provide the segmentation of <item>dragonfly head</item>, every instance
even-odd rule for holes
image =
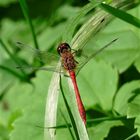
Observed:
[[[60,55],[63,53],[70,51],[71,51],[71,49],[69,45],[70,44],[65,43],[61,43],[61,45],[60,43],[57,49],[57,51],[59,54]]]

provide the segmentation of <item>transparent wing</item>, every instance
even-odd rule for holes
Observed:
[[[63,75],[66,75],[66,72],[64,71],[65,70],[60,67],[56,68],[58,67],[52,67],[54,66],[50,67],[52,66],[47,67],[43,66],[44,67],[39,67],[35,66],[37,67],[31,65],[27,65],[25,66],[18,66],[15,68],[19,69],[23,69],[26,70],[27,73],[29,73],[33,71],[42,70],[44,70],[50,72],[55,72],[59,73]]]
[[[99,16],[95,16],[88,21],[84,24],[73,38],[72,42],[71,40],[71,45],[72,49],[76,48],[75,55],[77,61],[81,63],[81,62],[84,63],[87,61],[88,62],[91,56],[88,56],[86,52],[87,46],[85,49],[85,46],[91,35],[92,34],[94,34],[94,36],[108,23],[109,19],[109,17],[105,14],[99,12],[97,15]],[[94,55],[96,55],[101,52],[104,48],[107,48],[105,47],[104,46],[102,50],[102,48],[98,50],[97,49],[97,54],[95,51]]]
[[[105,49],[110,46],[116,41],[119,39],[117,38],[113,40],[98,50],[92,54],[88,56],[83,56],[84,59],[82,61],[78,62],[76,73],[78,74],[83,67],[93,58],[100,53]],[[82,54],[81,55],[82,57]]]
[[[41,51],[37,49],[35,49],[20,42],[18,42],[17,41],[16,46],[25,51],[27,51],[36,59],[40,62],[41,62],[41,64],[35,61],[34,62],[30,64],[26,63],[20,63],[20,65],[15,67],[17,68],[15,69],[21,69],[28,73],[30,73],[34,71],[40,70],[44,70],[50,72],[56,72],[66,76],[67,75],[65,71],[62,68],[60,63],[60,59],[59,55],[55,55],[55,54],[44,51]],[[59,62],[60,66],[61,67],[57,67]],[[29,57],[28,59],[30,59]]]
[[[54,67],[58,62],[60,58],[59,56],[52,53],[50,53],[46,51],[41,51],[37,49],[31,47],[27,45],[20,42],[16,42],[16,46],[20,48],[20,49],[25,51],[29,51],[32,56],[34,56],[34,58],[38,60],[40,62],[42,63],[40,64],[45,64],[52,65],[53,63]]]
[[[41,70],[49,72],[55,72],[60,74],[66,77],[70,77],[69,76],[66,70],[61,67],[60,64],[59,62],[56,66],[40,66],[26,65],[16,66],[17,71],[18,69],[23,70],[25,70],[23,71],[29,74],[39,70]]]

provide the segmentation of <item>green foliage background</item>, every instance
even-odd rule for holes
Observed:
[[[101,4],[101,1],[71,0],[64,1],[62,0],[43,1],[31,0],[27,1],[21,0],[0,0],[0,87],[0,140],[40,140],[44,139],[45,132],[53,128],[44,128],[44,121],[48,114],[45,114],[46,106],[46,100],[49,99],[48,93],[50,89],[50,82],[54,73],[44,71],[27,69],[17,69],[16,67],[20,65],[30,65],[36,63],[34,56],[30,51],[21,50],[15,45],[18,40],[38,49],[57,54],[56,49],[58,44],[62,41],[67,41],[75,49],[82,47],[84,48],[84,54],[89,55],[94,53],[111,41],[117,38],[118,40],[95,57],[88,62],[82,69],[77,76],[77,81],[83,102],[86,109],[87,119],[86,130],[80,119],[76,121],[79,116],[72,110],[76,110],[72,93],[68,88],[67,77],[62,77],[62,86],[64,90],[64,97],[61,93],[61,88],[59,95],[53,100],[51,110],[53,110],[53,102],[58,102],[57,106],[57,121],[56,126],[50,126],[57,129],[53,136],[45,139],[55,139],[59,140],[64,139],[69,140],[73,139],[96,140],[137,140],[140,136],[140,48],[140,15],[140,10],[139,1],[127,0],[120,0],[106,1],[106,4]],[[100,17],[105,17],[105,24],[97,28],[99,28],[96,32],[97,21],[103,19]],[[111,7],[108,4],[112,5],[120,3],[118,10]],[[52,63],[52,60],[46,60],[46,63]],[[93,17],[98,17],[89,23]],[[76,39],[76,33],[78,37]],[[68,101],[68,107],[66,104]]]

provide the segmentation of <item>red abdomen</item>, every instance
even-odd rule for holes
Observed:
[[[70,76],[74,87],[76,97],[78,109],[81,117],[84,123],[85,125],[86,123],[86,114],[85,109],[82,102],[79,91],[76,80],[75,72],[73,71],[69,71]]]

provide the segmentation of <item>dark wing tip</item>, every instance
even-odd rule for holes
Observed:
[[[113,42],[114,42],[118,40],[120,38],[117,38],[112,41]]]
[[[16,65],[16,69],[21,69],[23,67],[17,66]]]
[[[16,43],[15,41],[15,45],[20,48],[24,45],[22,43],[17,41]]]

